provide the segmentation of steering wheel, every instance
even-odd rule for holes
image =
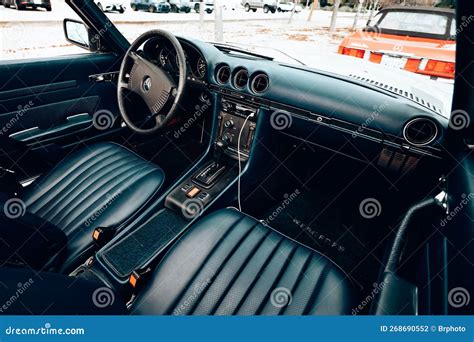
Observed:
[[[185,55],[182,46],[176,37],[167,31],[156,29],[147,32],[138,37],[131,45],[127,51],[121,65],[119,75],[117,91],[118,105],[122,117],[127,126],[133,131],[139,134],[152,134],[164,128],[176,115],[179,103],[183,99],[187,73],[187,65]],[[167,39],[176,50],[179,72],[179,78],[177,86],[174,79],[164,70],[137,53],[140,46],[151,38],[158,38]],[[136,125],[131,119],[125,108],[126,91],[130,91],[136,94],[142,98],[149,110],[155,122],[154,128],[143,128]],[[167,113],[160,113],[165,106],[169,109]]]

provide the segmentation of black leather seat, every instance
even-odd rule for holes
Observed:
[[[164,173],[159,167],[145,160],[123,147],[113,143],[100,143],[83,149],[67,157],[50,172],[28,187],[22,198],[26,205],[27,211],[49,222],[62,230],[66,235],[68,241],[66,249],[62,254],[65,259],[59,267],[59,271],[68,271],[89,254],[93,244],[92,233],[96,227],[104,227],[121,230],[159,190],[164,180]]]
[[[132,314],[223,315],[324,314],[350,314],[356,297],[350,280],[336,265],[322,255],[299,244],[263,225],[258,221],[235,210],[227,209],[215,212],[194,225],[180,241],[174,245],[157,268],[150,282],[138,298],[132,309]]]

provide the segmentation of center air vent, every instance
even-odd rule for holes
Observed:
[[[438,129],[436,124],[432,121],[428,119],[424,118],[418,118],[408,122],[405,126],[403,133],[404,137],[406,141],[413,145],[418,146],[423,146],[428,144],[435,140],[438,134]]]
[[[247,85],[249,77],[246,69],[239,69],[235,74],[233,80],[233,84],[237,89],[241,89],[245,87]]]
[[[251,90],[255,93],[263,93],[268,89],[269,85],[269,79],[267,75],[263,73],[257,73],[253,78],[251,84]]]
[[[227,65],[223,65],[219,66],[216,73],[216,77],[217,81],[221,84],[225,84],[229,81],[231,74],[231,70],[229,66]]]

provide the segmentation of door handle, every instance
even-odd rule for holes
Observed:
[[[86,113],[68,116],[67,118],[67,122],[63,124],[59,125],[46,129],[42,129],[38,127],[28,128],[28,129],[13,133],[9,137],[20,141],[27,142],[34,140],[46,140],[65,135],[71,133],[75,131],[87,129],[93,126],[92,117]]]

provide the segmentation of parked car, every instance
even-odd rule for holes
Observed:
[[[205,0],[203,1],[204,5],[204,11],[209,14],[213,12],[214,10],[214,1],[212,0]],[[199,13],[200,11],[201,1],[199,0],[191,0],[191,7],[192,5],[196,13]]]
[[[368,23],[366,28],[347,37],[340,43],[338,53],[364,59],[397,69],[402,69],[421,74],[452,79],[455,71],[456,25],[453,9],[426,7],[405,7],[398,6],[384,8]]]
[[[169,13],[171,9],[171,5],[167,2],[164,0],[131,0],[131,2],[130,7],[135,11],[142,10],[146,10],[152,13]]]
[[[37,9],[38,8],[43,8],[47,10],[47,11],[51,11],[52,9],[50,0],[3,0],[3,5],[7,8],[13,7],[18,10],[23,10],[27,8]]]
[[[240,6],[240,1],[238,0],[227,0],[222,4],[222,8],[225,10],[230,10],[234,11],[238,9]]]
[[[189,1],[185,0],[169,0],[169,1],[171,8],[171,12],[177,12],[175,13],[182,12],[189,13],[191,10],[191,5]]]
[[[94,0],[94,1],[99,8],[100,9],[104,12],[115,12],[124,13],[125,11],[125,6],[121,3],[116,0]]]
[[[291,1],[279,1],[277,7],[277,11],[280,12],[290,12],[294,11],[297,13],[301,12],[302,9],[300,5],[295,5],[295,3]]]
[[[242,0],[242,5],[247,13],[251,10],[255,13],[259,8],[263,9],[263,12],[266,13],[270,12],[274,13],[276,12],[278,3],[274,0]]]

